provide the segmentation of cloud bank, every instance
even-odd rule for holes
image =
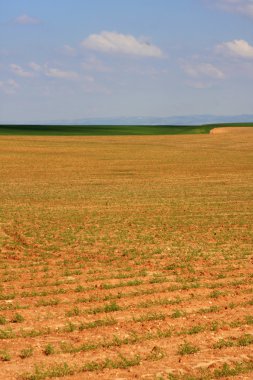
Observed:
[[[26,71],[20,66],[16,64],[10,64],[11,71],[16,75],[20,77],[33,77],[33,73],[31,72]]]
[[[66,79],[74,79],[78,78],[78,74],[76,72],[70,71],[66,71],[56,68],[47,68],[45,71],[45,75],[49,77],[55,78]]]
[[[25,70],[20,66],[16,64],[11,64],[10,66],[10,70],[16,75],[20,77],[27,78],[35,77],[39,74],[45,75],[45,76],[53,78],[64,79],[76,79],[80,76],[76,72],[68,70],[63,70],[58,68],[52,67],[48,67],[48,65],[47,64],[41,65],[35,62],[29,62],[28,67],[33,71],[27,71]]]
[[[207,77],[215,79],[223,79],[225,76],[223,72],[218,68],[212,64],[208,63],[190,64],[187,63],[182,66],[185,73],[191,77],[196,78],[203,77]]]
[[[253,1],[251,0],[207,0],[209,4],[210,3],[213,7],[213,5],[224,11],[236,13],[248,16],[249,17],[253,17]]]
[[[116,53],[133,55],[147,57],[155,57],[157,58],[162,57],[162,52],[160,48],[156,46],[143,41],[134,37],[135,36],[117,33],[115,32],[104,31],[99,34],[93,34],[89,36],[81,42],[81,45],[86,48],[103,52],[110,53]]]
[[[21,25],[35,25],[41,23],[41,20],[37,19],[38,18],[31,17],[26,14],[24,14],[20,16],[15,19],[15,23]]]
[[[253,46],[248,43],[247,41],[243,40],[232,40],[234,41],[225,42],[217,46],[217,51],[228,55],[231,55],[242,58],[253,58]]]

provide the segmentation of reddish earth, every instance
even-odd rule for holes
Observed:
[[[215,136],[83,137],[0,137],[1,220],[0,229],[0,358],[0,379],[42,379],[63,377],[67,380],[92,379],[173,379],[183,379],[187,375],[199,380],[208,372],[210,379],[253,379],[253,277],[252,273],[253,213],[253,136],[246,134],[227,134],[226,139]],[[196,353],[189,352],[189,344],[196,348]],[[224,376],[219,372],[225,363]]]
[[[246,134],[246,133],[251,134],[253,133],[253,127],[218,127],[220,128],[215,128],[210,131],[210,134]]]

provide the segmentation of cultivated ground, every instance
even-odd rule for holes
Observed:
[[[240,134],[238,135],[245,134],[251,134],[253,133],[253,129],[252,126],[248,127],[239,127],[231,126],[233,127],[225,126],[227,127],[222,127],[214,128],[210,130],[210,134]]]
[[[66,380],[89,379],[171,379],[253,379],[253,228],[253,133],[215,135],[103,137],[0,137],[1,252],[0,259],[0,366],[1,380],[22,379],[39,380],[64,376]]]

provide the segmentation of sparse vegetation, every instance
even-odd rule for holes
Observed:
[[[178,349],[178,354],[184,356],[182,355],[187,355],[196,353],[200,350],[199,347],[198,347],[187,342],[183,343]]]
[[[91,379],[107,377],[137,377],[143,370],[155,378],[177,380],[207,380],[253,373],[253,366],[246,359],[251,354],[253,342],[252,331],[253,320],[252,311],[253,278],[251,273],[253,208],[252,191],[252,140],[245,137],[192,136],[116,137],[44,137],[0,137],[1,218],[0,231],[0,312],[1,370],[5,379],[17,377],[29,380],[77,376],[85,378],[87,371]],[[213,359],[214,366],[204,370],[199,363],[206,363],[206,357]],[[186,374],[177,372],[185,361]],[[229,353],[229,364],[223,365]],[[29,373],[23,374],[26,363]],[[168,366],[173,373],[164,372]]]
[[[6,318],[4,316],[0,315],[0,325],[3,325],[7,323]]]
[[[33,348],[31,347],[23,349],[20,351],[20,355],[19,355],[21,359],[24,359],[32,356],[33,354]]]
[[[17,313],[16,313],[13,317],[11,321],[11,322],[16,323],[20,323],[24,321],[24,318],[21,314]]]
[[[6,362],[6,361],[10,361],[11,359],[10,353],[8,351],[4,350],[5,351],[0,351],[0,360]]]
[[[45,355],[51,355],[55,353],[55,349],[53,345],[51,344],[47,344],[44,350]]]

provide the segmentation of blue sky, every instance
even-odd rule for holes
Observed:
[[[231,115],[253,113],[252,85],[253,81],[253,0],[42,0],[0,0],[0,122],[17,122],[74,119],[94,117],[147,116],[166,116],[200,114]]]

